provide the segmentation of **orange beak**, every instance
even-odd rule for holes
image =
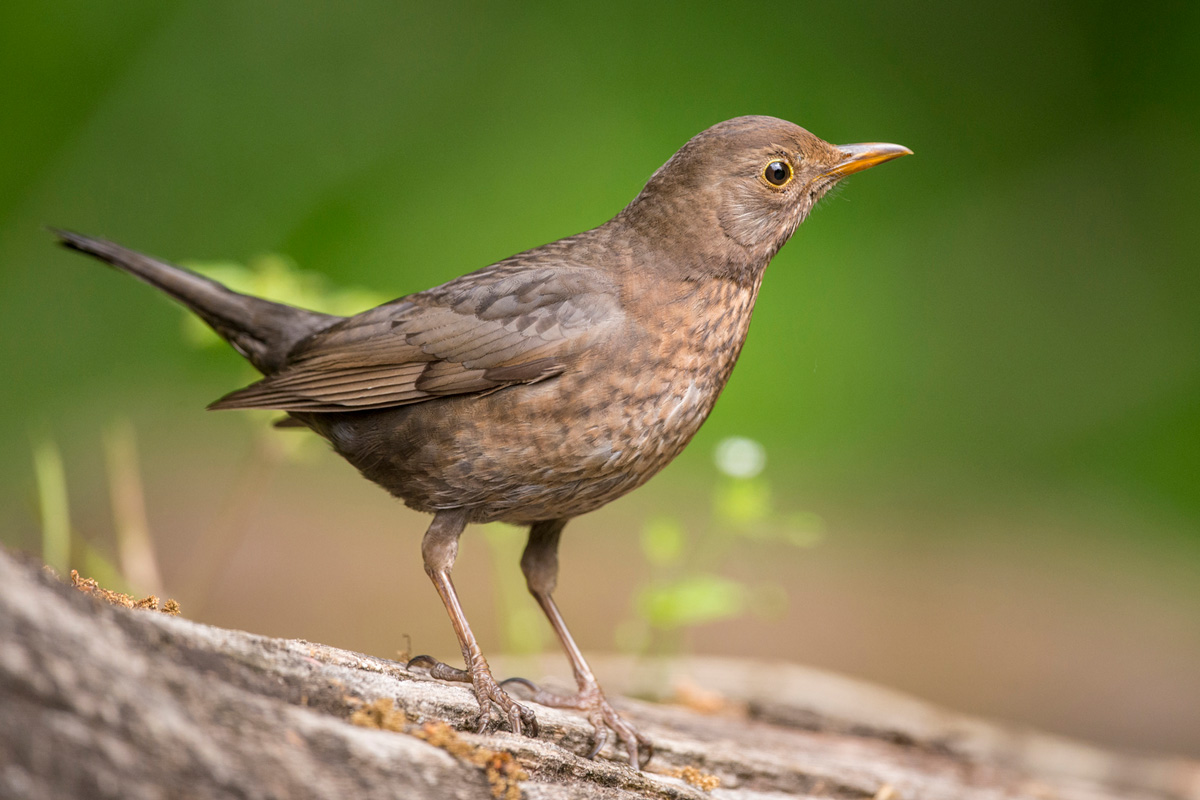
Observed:
[[[914,154],[911,150],[901,145],[885,143],[865,143],[861,144],[840,145],[836,146],[846,157],[823,175],[827,177],[841,178],[902,156]]]

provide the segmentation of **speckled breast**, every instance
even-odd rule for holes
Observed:
[[[712,409],[733,368],[745,338],[758,286],[715,281],[693,287],[674,301],[634,315],[640,321],[627,337],[589,353],[563,375],[540,384],[516,386],[489,395],[453,397],[390,410],[330,415],[314,424],[360,472],[415,508],[427,512],[468,506],[471,520],[522,523],[576,516],[596,509],[646,482],[682,451]]]

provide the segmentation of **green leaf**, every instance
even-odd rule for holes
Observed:
[[[642,591],[638,600],[638,608],[643,617],[653,626],[659,628],[672,628],[685,627],[737,616],[745,610],[748,593],[746,587],[739,582],[713,574],[698,574],[685,577],[673,582],[650,587]]]

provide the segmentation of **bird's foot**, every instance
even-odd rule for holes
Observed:
[[[470,671],[448,665],[427,655],[419,655],[409,660],[406,666],[410,669],[414,666],[424,666],[428,668],[430,676],[438,679],[472,684],[480,709],[477,725],[477,733],[483,734],[490,721],[493,705],[499,709],[514,734],[536,737],[539,731],[536,717],[532,710],[512,699],[495,680],[485,661]]]
[[[530,700],[545,706],[578,710],[586,715],[594,730],[592,746],[586,757],[593,760],[608,742],[612,733],[616,734],[619,743],[624,745],[630,765],[638,769],[644,768],[653,756],[653,745],[629,723],[620,716],[607,700],[599,686],[593,683],[582,687],[579,693],[572,695],[561,695],[544,690],[529,680],[520,677],[503,680],[501,686],[513,683],[519,684],[531,691]]]

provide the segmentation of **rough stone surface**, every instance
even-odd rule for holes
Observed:
[[[714,709],[617,699],[617,704],[658,747],[649,772],[632,771],[610,749],[594,762],[581,758],[591,732],[582,717],[536,706],[543,731],[537,740],[494,731],[480,736],[467,732],[476,709],[467,687],[433,681],[394,662],[315,644],[219,629],[158,613],[111,607],[46,575],[38,566],[0,552],[0,798],[406,798],[486,798],[494,796],[482,763],[492,750],[498,763],[510,754],[529,777],[517,785],[524,798],[717,798],[747,800],[788,797],[974,800],[978,798],[1200,800],[1200,764],[1184,760],[1123,756],[1058,738],[1010,729],[939,709],[883,689],[802,668],[713,659],[657,663],[604,660],[599,667],[609,686],[654,696],[683,679],[717,693]],[[403,733],[351,725],[353,713],[381,699],[393,701],[408,717]],[[710,793],[671,775],[688,766],[721,780]],[[445,720],[458,730],[451,745],[434,746],[428,721]]]

